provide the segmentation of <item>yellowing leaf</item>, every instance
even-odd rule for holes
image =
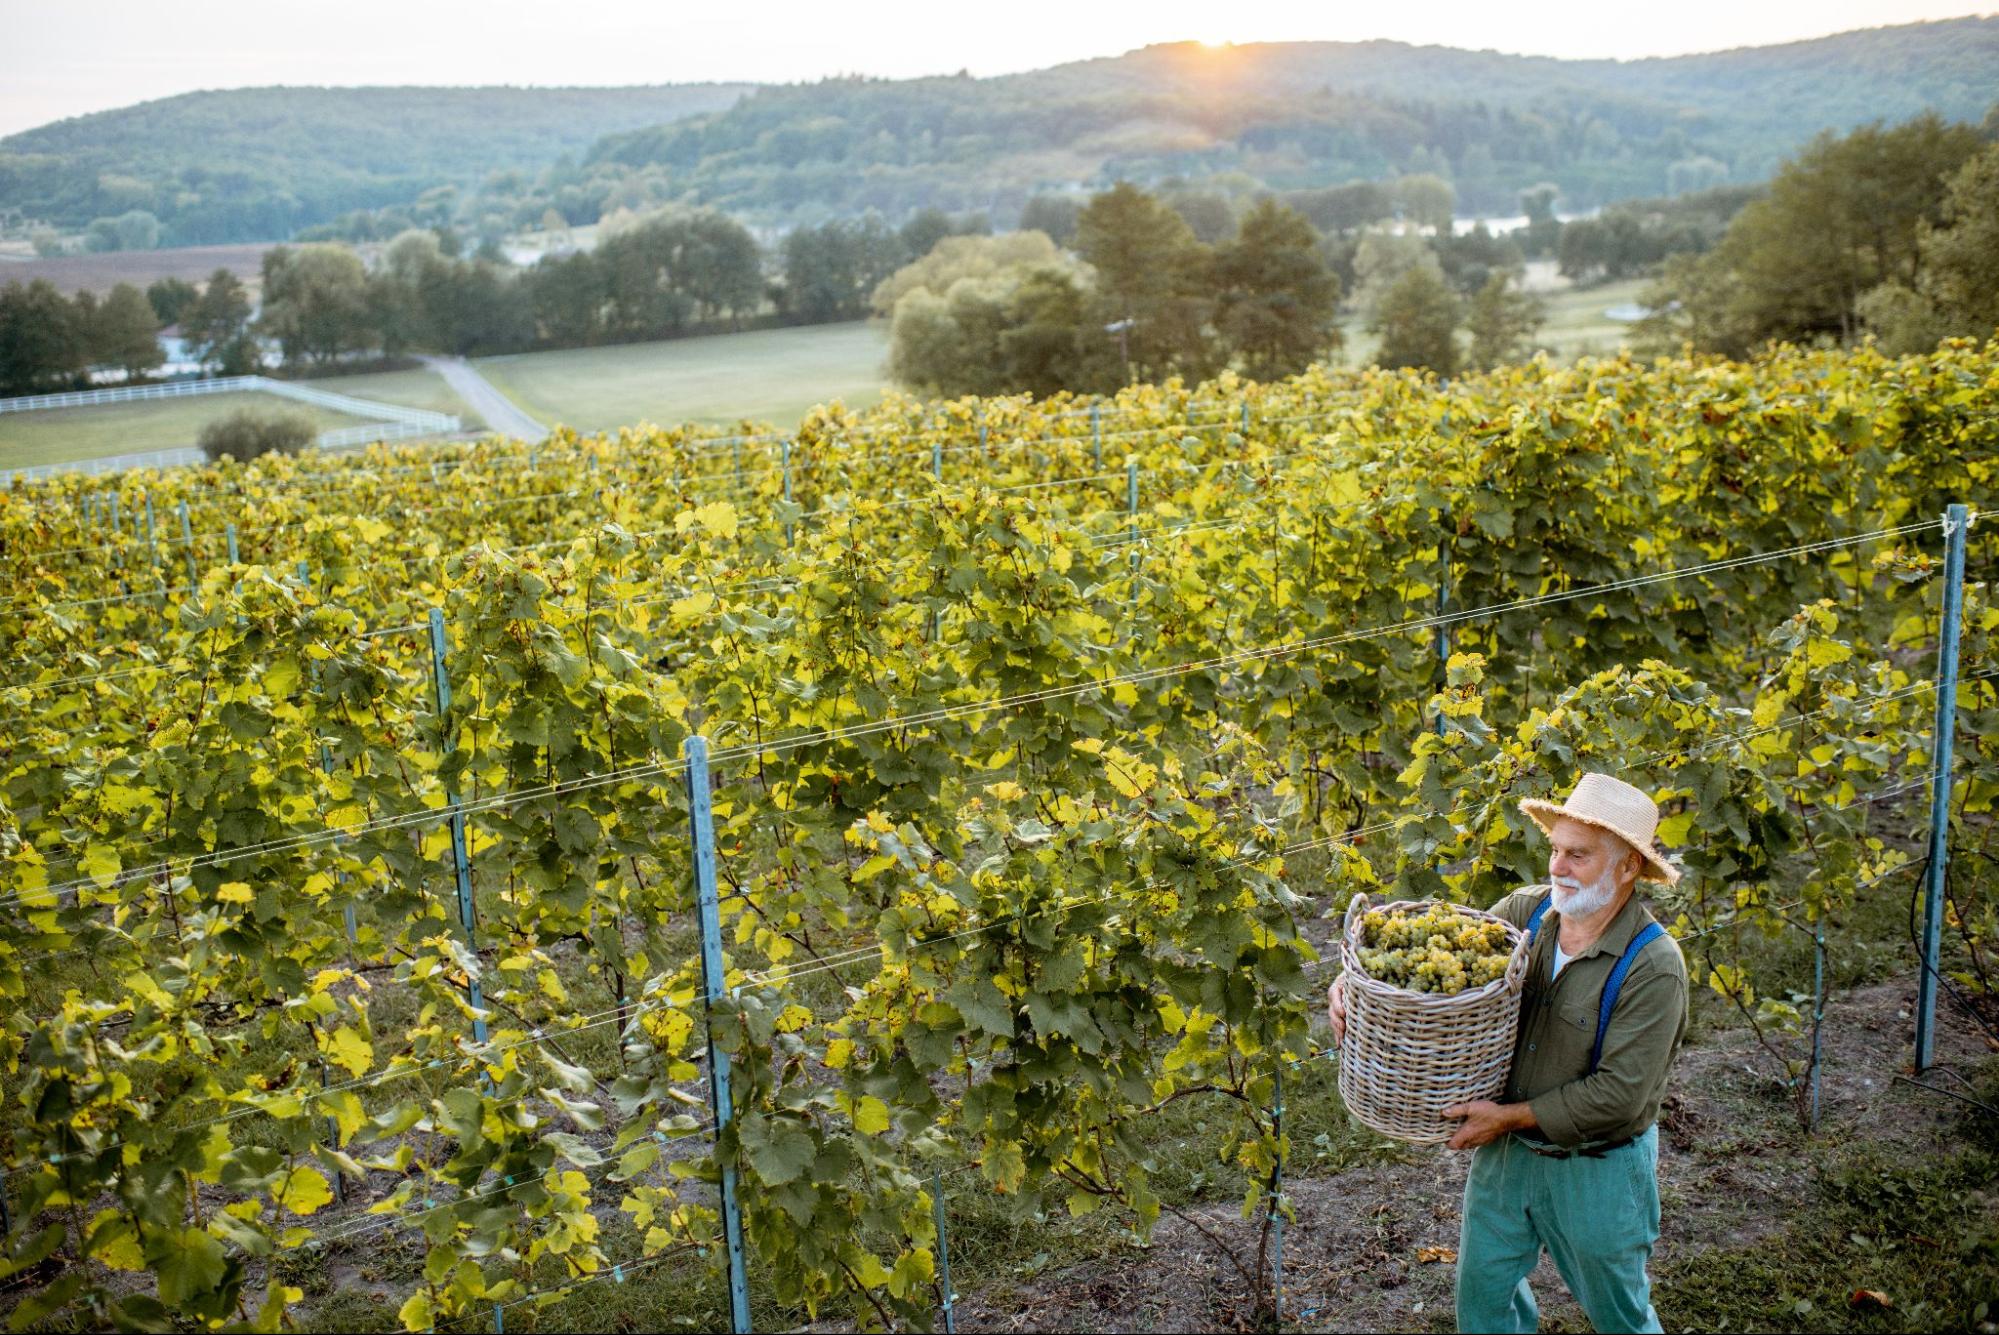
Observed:
[[[434,1308],[427,1290],[419,1288],[407,1299],[398,1312],[398,1317],[406,1331],[417,1332],[433,1329],[434,1323]]]
[[[329,1061],[348,1071],[357,1078],[366,1075],[373,1064],[372,1045],[355,1028],[343,1026],[326,1036],[324,1050]]]
[[[988,785],[986,791],[998,800],[1010,802],[1020,800],[1025,794],[1025,790],[1017,783],[1009,780]]]
[[[715,605],[716,600],[712,594],[706,591],[699,591],[684,598],[673,601],[668,608],[672,624],[677,627],[683,627],[705,616]]]
[[[677,531],[684,533],[697,526],[716,537],[725,539],[735,536],[737,529],[737,514],[733,505],[725,501],[717,501],[679,514],[674,521]]]
[[[300,1216],[310,1215],[334,1198],[327,1178],[315,1168],[301,1167],[293,1170],[274,1193],[274,1200],[283,1207]]]
[[[254,892],[248,884],[240,882],[226,882],[216,890],[216,898],[219,902],[233,904],[248,904],[254,901]]]
[[[856,1130],[865,1135],[876,1135],[886,1132],[890,1125],[890,1116],[888,1108],[884,1101],[872,1095],[866,1095],[854,1106],[853,1121]]]

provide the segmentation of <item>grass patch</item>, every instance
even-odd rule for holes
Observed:
[[[1653,1302],[1668,1329],[1779,1331],[1877,1331],[1992,1330],[1999,1307],[1999,1218],[1994,1218],[1993,1193],[1999,1182],[1999,1121],[1968,1109],[1962,1146],[1941,1156],[1921,1157],[1868,1142],[1827,1142],[1813,1165],[1813,1194],[1783,1231],[1746,1247],[1705,1251],[1660,1269]],[[1999,1090],[1999,1082],[1989,1070],[1980,1087],[1988,1102]]]
[[[814,406],[838,399],[855,408],[878,402],[884,387],[885,330],[870,323],[849,323],[478,359],[477,368],[523,410],[542,420],[592,432],[645,422],[768,423],[791,428]]]

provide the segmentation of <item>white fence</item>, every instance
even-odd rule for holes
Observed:
[[[49,464],[8,470],[0,468],[0,490],[15,480],[29,480],[73,472],[89,474],[97,474],[135,469],[161,469],[198,464],[205,460],[202,451],[194,447],[179,448],[110,456],[71,462]]]
[[[333,393],[267,377],[252,375],[163,383],[0,399],[0,413],[34,411],[247,392],[260,392],[371,420],[358,426],[328,429],[315,438],[320,449],[345,449],[377,442],[459,433],[464,428],[458,416]],[[103,473],[138,468],[167,468],[203,462],[202,451],[193,447],[178,448],[0,471],[0,485],[67,472]]]
[[[262,392],[352,415],[423,425],[436,432],[449,432],[461,429],[457,416],[332,393],[269,377],[252,375],[163,383],[0,399],[0,413],[97,406],[132,401],[193,397],[242,392]]]

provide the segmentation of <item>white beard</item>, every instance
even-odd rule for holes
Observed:
[[[1597,882],[1586,886],[1572,878],[1552,878],[1551,906],[1565,918],[1586,918],[1606,908],[1616,899],[1619,890],[1614,869],[1607,869]]]

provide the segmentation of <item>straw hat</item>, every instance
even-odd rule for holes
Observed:
[[[1640,789],[1606,774],[1585,773],[1563,805],[1540,799],[1523,799],[1519,808],[1548,834],[1556,821],[1567,818],[1605,829],[1622,839],[1639,853],[1650,873],[1641,871],[1641,877],[1673,885],[1680,879],[1680,872],[1655,851],[1655,838],[1660,815],[1656,803]]]

